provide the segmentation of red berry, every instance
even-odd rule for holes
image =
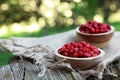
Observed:
[[[97,56],[97,54],[93,54],[93,58],[95,56]]]
[[[86,52],[85,54],[84,52],[84,57],[91,57],[91,55],[90,54]]]
[[[58,49],[58,53],[62,54],[60,53],[62,53],[61,49],[62,48]]]
[[[69,44],[73,45],[76,44],[74,41]]]
[[[82,24],[79,29],[81,32],[90,34],[94,34],[103,33],[107,32],[111,30],[110,25],[102,23],[97,22],[95,21],[89,20],[86,24]]]
[[[95,52],[91,51],[89,52],[92,57],[94,54],[94,53]]]
[[[73,53],[74,52],[71,48],[71,50],[69,50],[69,53]]]
[[[75,47],[74,50],[76,52],[78,52],[79,48]]]
[[[87,57],[85,58],[90,57],[92,57],[100,54],[100,51],[97,49],[98,48],[89,44],[84,41],[80,41],[82,42],[73,42],[63,45],[59,50],[58,48],[58,53],[65,56],[72,57],[76,58],[77,57],[82,58],[85,57],[83,58]]]
[[[79,49],[80,48],[84,46],[82,44],[78,44]]]
[[[85,54],[81,51],[77,52],[79,53],[79,57],[83,57],[83,54]]]
[[[64,56],[68,56],[68,53],[66,52],[64,52]]]
[[[76,51],[74,54],[73,52],[73,57],[78,57],[79,55]]]
[[[87,48],[86,47],[85,52],[90,52],[90,50],[91,49]]]
[[[94,33],[95,31],[94,27],[93,29],[92,27],[90,30],[91,33]]]

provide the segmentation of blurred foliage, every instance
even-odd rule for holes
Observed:
[[[9,59],[13,58],[14,56],[12,54],[8,52],[4,52],[0,51],[0,66],[2,66],[9,63]]]
[[[83,23],[86,23],[86,21],[91,19],[94,20],[102,22],[110,23],[113,22],[120,22],[120,16],[119,18],[120,10],[120,0],[0,0],[0,26],[6,25],[4,26],[10,27],[6,30],[2,29],[4,33],[0,33],[1,34],[9,33],[8,34],[7,36],[11,36],[10,34],[14,35],[18,35],[25,34],[25,36],[27,35],[26,32],[30,32],[34,27],[35,28],[39,30],[35,32],[42,33],[38,36],[52,33],[53,33],[52,31],[57,32],[60,30],[64,29],[66,30],[74,28],[79,25]],[[32,28],[27,27],[31,30],[26,29],[24,25],[22,24],[27,24],[31,25],[32,22],[35,22],[35,25],[37,22],[37,28],[33,26],[33,28]],[[21,24],[19,25],[15,25],[14,29],[11,30],[11,24],[16,23]],[[19,28],[24,32],[21,33],[16,33]],[[53,29],[50,33],[49,30],[49,29]],[[21,25],[22,27],[23,28],[18,27]],[[16,30],[16,31],[14,34],[13,32]],[[6,29],[6,27],[4,27],[5,29]],[[31,34],[33,33],[28,33]],[[39,29],[38,27],[39,25]],[[18,32],[20,32],[19,30]],[[29,36],[31,36],[30,34]]]
[[[45,19],[46,24],[45,26],[58,26],[62,27],[68,25],[66,26],[72,25],[76,25],[81,24],[76,22],[77,18],[79,17],[86,20],[93,19],[96,14],[102,15],[103,16],[103,20],[108,21],[108,17],[111,16],[109,15],[119,10],[120,6],[120,0],[48,0],[50,1],[46,0],[0,0],[0,25],[5,24],[10,24],[15,22],[28,21],[33,15],[37,20],[37,21],[41,18]],[[81,19],[78,20],[81,21]],[[69,16],[66,16],[67,15]]]

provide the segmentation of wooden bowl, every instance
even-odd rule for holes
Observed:
[[[84,58],[76,58],[64,56],[60,54],[57,52],[58,50],[55,51],[55,57],[58,61],[66,59],[65,60],[65,62],[69,63],[73,69],[83,69],[81,70],[85,69],[89,69],[94,67],[98,64],[104,59],[105,53],[102,49],[99,49],[100,53],[100,54],[94,57]]]
[[[84,33],[79,30],[79,27],[76,28],[76,30],[77,38],[81,41],[85,41],[91,44],[100,48],[103,48],[107,46],[115,31],[115,28],[112,26],[110,26],[111,28],[112,29],[108,32],[96,34],[92,34]]]

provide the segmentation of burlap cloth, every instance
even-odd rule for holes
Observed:
[[[66,32],[53,35],[49,36],[47,36],[39,38],[35,38],[31,37],[27,38],[23,37],[13,37],[7,40],[1,40],[0,42],[1,48],[3,48],[13,53],[13,54],[21,57],[22,56],[28,57],[32,58],[36,60],[36,64],[37,64],[44,68],[43,69],[41,73],[40,72],[39,76],[44,76],[45,70],[45,68],[50,67],[52,67],[58,64],[64,65],[61,61],[61,63],[55,61],[54,56],[54,50],[55,50],[59,47],[66,43],[73,41],[77,41],[76,35],[74,30],[73,30]],[[119,38],[120,34],[119,32],[115,32],[114,36],[113,37],[108,46],[103,49],[106,53],[105,58],[99,65],[89,70],[78,70],[76,71],[84,77],[91,75],[97,76],[98,78],[102,78],[102,76],[103,72],[107,65],[115,59],[119,57],[120,57],[120,48],[119,43],[120,45],[120,40]],[[74,71],[68,64],[67,68],[69,68],[73,70]]]

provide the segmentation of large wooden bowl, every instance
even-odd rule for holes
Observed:
[[[84,33],[79,30],[79,27],[76,28],[76,30],[77,38],[81,41],[85,41],[91,44],[100,48],[103,48],[107,46],[113,35],[115,31],[115,28],[113,26],[109,26],[111,27],[111,30],[108,32],[103,33],[93,34]]]
[[[71,65],[72,68],[77,69],[83,69],[81,70],[85,69],[83,70],[88,69],[89,69],[94,67],[98,64],[104,59],[105,53],[102,49],[99,49],[100,53],[100,54],[94,57],[84,58],[76,58],[64,56],[60,54],[57,52],[58,50],[55,51],[55,58],[59,61],[63,60]]]

